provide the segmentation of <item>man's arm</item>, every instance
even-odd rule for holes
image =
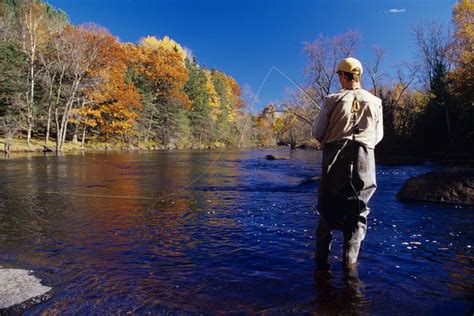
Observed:
[[[379,108],[378,119],[376,129],[376,144],[378,144],[382,139],[384,135],[383,120],[383,108],[381,104]]]
[[[320,142],[324,139],[328,125],[329,117],[328,118],[329,114],[327,107],[327,97],[321,108],[321,110],[314,123],[312,131],[312,136],[314,137]]]

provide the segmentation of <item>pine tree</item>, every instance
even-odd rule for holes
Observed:
[[[211,110],[209,102],[210,100],[210,95],[206,89],[207,79],[203,70],[201,70],[194,59],[193,61],[186,60],[186,64],[189,74],[189,78],[184,88],[185,92],[192,103],[192,107],[188,114],[192,128],[192,133],[200,148],[204,142],[208,142],[210,138],[209,129],[211,122],[211,118],[210,116]]]

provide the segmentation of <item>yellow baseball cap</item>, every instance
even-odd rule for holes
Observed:
[[[354,58],[351,57],[343,59],[337,68],[337,72],[341,71],[344,72],[356,74],[360,75],[363,73],[363,69],[362,65],[359,60],[358,60]]]

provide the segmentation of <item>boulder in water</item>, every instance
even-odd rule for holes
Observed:
[[[426,174],[412,178],[406,181],[400,191],[397,195],[397,199],[404,201],[416,201],[454,204],[461,205],[474,206],[474,168],[463,168],[461,169],[451,169],[440,171],[430,172]]]

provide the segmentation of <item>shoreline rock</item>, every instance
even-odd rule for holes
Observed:
[[[425,174],[407,180],[400,191],[397,195],[397,199],[401,201],[410,201],[429,202],[462,205],[474,207],[474,168],[454,168],[440,171],[429,172]]]
[[[4,269],[0,268],[0,311],[3,309],[8,309],[14,306],[24,303],[42,296],[49,292],[52,288],[42,285],[41,280],[32,275],[32,271],[20,269]]]

